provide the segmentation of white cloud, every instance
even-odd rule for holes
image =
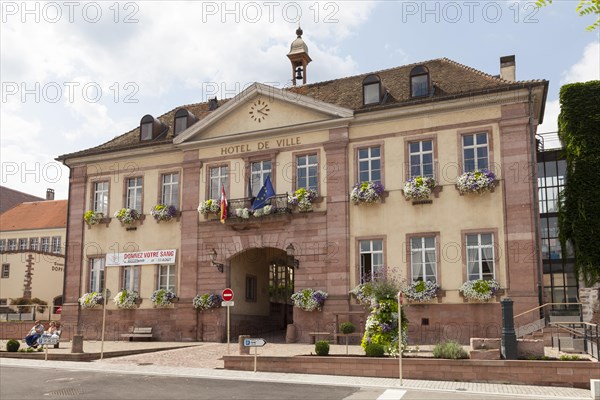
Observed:
[[[600,43],[594,42],[587,45],[584,50],[581,58],[567,70],[562,73],[561,86],[568,83],[583,82],[600,79]],[[560,110],[559,100],[554,100],[546,102],[546,107],[544,119],[544,123],[538,127],[538,133],[558,132],[557,120]],[[556,140],[552,140],[548,143],[554,147],[560,145]]]

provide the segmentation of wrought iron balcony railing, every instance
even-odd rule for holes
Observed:
[[[271,206],[271,210],[270,215],[283,214],[290,214],[292,211],[291,207],[288,203],[288,194],[279,194],[268,200],[267,204]],[[237,209],[243,209],[245,208],[249,210],[251,209],[253,198],[243,198],[239,199],[234,199],[228,200],[227,217],[228,219],[232,219],[238,218],[236,212]]]

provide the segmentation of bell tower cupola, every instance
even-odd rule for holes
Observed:
[[[299,26],[296,32],[297,38],[292,42],[290,51],[287,55],[292,65],[292,81],[294,86],[296,86],[298,81],[302,84],[306,84],[307,78],[307,66],[312,60],[308,54],[308,48],[302,37],[303,31]]]

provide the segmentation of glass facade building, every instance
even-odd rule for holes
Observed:
[[[542,248],[543,280],[545,303],[577,303],[578,291],[578,284],[574,270],[574,262],[572,245],[568,244],[566,249],[562,248],[559,238],[558,223],[558,200],[559,194],[564,187],[566,174],[566,162],[562,149],[537,152],[539,204]],[[566,262],[563,261],[563,255],[566,251]],[[555,309],[564,308],[555,305]]]

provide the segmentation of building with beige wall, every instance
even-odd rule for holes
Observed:
[[[100,146],[59,157],[71,170],[67,258],[63,320],[91,336],[98,331],[99,309],[81,309],[77,300],[85,293],[102,290],[104,282],[113,295],[125,287],[139,292],[142,300],[136,309],[123,310],[108,301],[107,332],[113,338],[133,325],[154,327],[155,336],[163,340],[223,340],[226,309],[198,312],[191,304],[196,294],[217,293],[230,286],[235,293],[232,321],[235,335],[284,329],[293,323],[299,341],[309,341],[311,331],[333,331],[335,316],[360,322],[362,307],[348,294],[351,289],[380,270],[408,282],[427,279],[440,285],[438,300],[407,307],[412,341],[433,342],[445,337],[467,342],[470,336],[500,336],[500,295],[486,303],[467,302],[458,290],[465,280],[494,278],[500,283],[502,295],[514,299],[516,313],[536,307],[542,301],[539,244],[534,135],[543,115],[548,81],[515,81],[514,57],[501,58],[501,76],[494,76],[443,58],[365,74],[282,89],[255,82],[232,99],[217,99],[176,109],[157,117],[143,116],[138,127]],[[489,167],[497,176],[497,184],[492,192],[460,195],[455,183],[462,172]],[[329,295],[322,312],[306,312],[289,306],[289,292],[306,288],[325,290]],[[276,194],[269,202],[277,211],[262,217],[239,218],[235,209],[249,208],[269,175]],[[381,200],[371,205],[354,205],[349,198],[354,185],[363,181],[379,181],[385,188]],[[432,176],[437,183],[429,199],[407,200],[403,190],[406,179],[417,176]],[[295,76],[307,80],[310,59],[300,32],[289,55]],[[198,214],[199,203],[209,199],[219,200],[223,188],[229,203],[227,217],[221,224],[219,216]],[[305,213],[287,202],[287,195],[304,186],[318,192],[311,211]],[[155,308],[149,298],[159,288],[173,289],[179,300],[167,308]],[[173,205],[178,213],[169,221],[155,221],[150,210],[157,204]],[[132,224],[122,224],[113,214],[124,206],[137,209],[143,218]],[[88,225],[83,217],[89,209],[105,216],[98,224]],[[175,250],[174,258],[152,258],[152,252]]]
[[[62,304],[63,283],[65,267],[65,251],[67,216],[67,200],[47,200],[45,201],[25,202],[15,206],[0,215],[0,252],[2,268],[0,278],[0,303],[15,311],[29,314],[33,311],[27,307],[17,307],[12,304],[12,299],[22,298],[29,299],[37,298],[46,302],[49,306],[43,313],[30,316],[44,319],[57,318],[56,311]]]

